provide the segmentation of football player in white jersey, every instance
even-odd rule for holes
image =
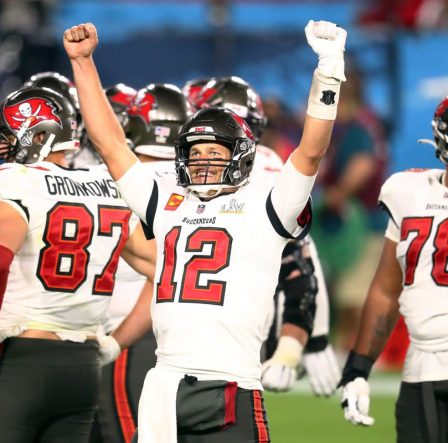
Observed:
[[[335,392],[340,376],[340,370],[333,349],[328,340],[329,324],[329,305],[327,289],[316,248],[309,235],[306,240],[290,240],[283,253],[282,262],[272,318],[273,324],[269,323],[268,339],[265,357],[269,359],[263,363],[261,382],[266,389],[276,391],[287,391],[291,389],[297,377],[297,367],[300,362],[307,372],[314,394],[328,396]],[[196,109],[214,106],[222,106],[230,109],[245,120],[250,127],[255,138],[257,152],[250,180],[273,180],[283,167],[283,162],[273,150],[259,143],[267,122],[260,96],[247,82],[236,76],[209,79],[199,92],[190,87],[186,89]],[[302,359],[303,350],[307,351]],[[273,347],[277,348],[275,353]]]
[[[144,286],[146,279],[123,262],[118,268],[114,293],[108,310],[107,333],[114,331],[135,306],[139,298],[143,299],[141,315],[130,322],[142,337],[131,346],[124,349],[116,361],[104,367],[98,415],[99,426],[94,426],[96,435],[91,437],[90,443],[106,441],[110,443],[128,443],[136,430],[138,403],[146,374],[156,363],[155,351],[157,346],[151,327],[149,309],[152,293],[152,285],[150,281]],[[175,178],[174,145],[181,128],[191,114],[190,108],[180,89],[171,84],[151,84],[135,93],[134,99],[127,107],[126,113],[121,122],[133,151],[148,170],[159,175],[171,174]],[[140,294],[143,286],[145,292]]]
[[[167,176],[161,177],[149,173],[126,146],[124,133],[103,93],[92,55],[98,41],[95,27],[91,24],[75,26],[64,33],[64,46],[71,61],[83,116],[89,135],[127,202],[145,223],[147,236],[156,238],[158,254],[154,294],[151,307],[155,334],[157,339],[157,366],[147,374],[139,406],[139,441],[196,442],[212,438],[216,441],[270,441],[261,393],[259,358],[263,328],[278,278],[281,254],[288,239],[303,234],[310,220],[309,197],[319,163],[327,148],[337,110],[340,82],[345,79],[343,58],[346,32],[332,23],[310,21],[305,30],[308,42],[319,56],[319,63],[314,75],[302,140],[277,177],[275,184],[247,183],[255,154],[255,142],[247,122],[226,108],[201,109],[183,127],[176,148],[177,183]],[[261,248],[253,248],[254,241],[259,242]]]
[[[100,359],[117,349],[114,340],[105,336],[100,327],[112,293],[118,258],[121,253],[140,271],[149,276],[153,271],[143,232],[134,228],[136,222],[130,223],[131,212],[122,199],[116,186],[104,167],[81,170],[68,170],[64,153],[77,149],[75,110],[68,100],[55,91],[45,88],[27,88],[9,95],[1,107],[2,121],[0,127],[2,138],[6,142],[9,162],[0,166],[0,340],[3,350],[0,366],[0,418],[1,440],[8,443],[61,442],[87,442],[98,394]],[[139,244],[143,249],[143,255],[134,255]]]
[[[383,184],[378,201],[387,211],[390,217],[386,231],[382,255],[375,275],[368,292],[354,349],[348,357],[340,384],[342,388],[342,402],[345,418],[353,423],[368,426],[373,424],[374,420],[369,414],[369,386],[367,380],[372,366],[380,354],[401,312],[410,335],[410,344],[404,365],[399,396],[396,405],[396,429],[398,443],[429,442],[439,443],[448,441],[447,413],[448,403],[448,274],[447,266],[448,248],[447,236],[448,214],[447,198],[448,194],[448,98],[445,98],[436,109],[432,122],[437,157],[442,161],[445,169],[411,170],[394,174]]]

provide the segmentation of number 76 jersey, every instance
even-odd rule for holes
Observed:
[[[396,253],[403,275],[403,290],[399,299],[401,313],[405,318],[412,343],[421,349],[429,352],[448,351],[448,188],[443,184],[444,170],[432,169],[434,170],[412,170],[392,175],[383,185],[379,199],[381,204],[386,207],[391,217],[385,236],[397,243]]]
[[[18,325],[33,329],[60,330],[95,332],[108,306],[114,285],[114,277],[120,254],[129,236],[131,212],[122,199],[113,181],[105,169],[99,166],[83,170],[68,170],[47,161],[31,165],[5,164],[0,167],[0,199],[9,204],[22,216],[28,226],[27,234],[23,245],[16,255],[12,263],[0,315],[0,329]]]

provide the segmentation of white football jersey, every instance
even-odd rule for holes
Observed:
[[[400,312],[404,317],[410,336],[411,344],[404,372],[404,380],[411,382],[448,378],[448,355],[444,359],[443,364],[419,364],[421,353],[433,353],[448,354],[448,262],[448,188],[443,185],[443,170],[413,170],[394,174],[386,181],[381,190],[379,200],[387,209],[390,215],[390,220],[385,236],[397,243],[397,258],[403,273],[403,290],[399,298]],[[410,365],[410,355],[413,361]]]
[[[0,198],[15,208],[22,216],[28,225],[28,233],[22,247],[12,262],[5,295],[0,314],[0,330],[19,325],[25,328],[58,331],[96,331],[107,309],[114,287],[115,274],[120,254],[137,220],[131,221],[131,211],[122,199],[116,185],[103,165],[79,170],[69,170],[48,162],[41,162],[30,165],[8,164],[0,165]]]
[[[289,235],[284,226],[295,226],[291,233],[296,236],[304,232],[305,224],[301,226],[295,221],[306,204],[314,178],[300,175],[289,162],[279,175],[299,192],[282,196],[283,200],[273,202],[270,197],[272,182],[265,184],[258,181],[242,187],[235,193],[223,194],[208,201],[201,200],[194,194],[177,185],[171,177],[150,176],[138,162],[118,182],[119,188],[130,206],[146,222],[148,235],[155,234],[158,252],[152,308],[153,326],[158,345],[158,365],[162,365],[206,379],[236,380],[241,387],[249,389],[260,389],[260,350],[263,337],[263,328],[271,307],[273,294],[277,285],[282,252],[287,240],[283,235]],[[301,208],[291,217],[290,208]],[[146,185],[147,195],[142,195]]]
[[[138,300],[142,288],[147,278],[138,273],[132,268],[120,257],[117,273],[114,292],[108,310],[105,326],[106,333],[109,333],[115,330],[130,312]],[[142,163],[142,166],[155,173],[161,175],[170,174],[175,180],[175,167],[174,160],[168,161],[159,161]]]

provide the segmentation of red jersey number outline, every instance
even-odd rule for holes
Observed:
[[[85,204],[57,202],[48,212],[44,234],[42,239],[45,245],[40,252],[36,274],[47,291],[74,292],[86,281],[90,258],[89,247],[93,238],[95,218]],[[118,259],[129,236],[129,227],[128,222],[132,212],[126,207],[99,205],[98,210],[98,236],[112,236],[112,227],[117,226],[121,227],[122,232],[101,274],[95,275],[92,293],[98,295],[112,295],[114,284],[114,278],[118,263]],[[66,272],[60,271],[61,262],[64,258],[70,261],[70,269]],[[74,227],[74,234],[70,237],[65,236],[67,223],[72,223]]]
[[[406,263],[404,281],[404,286],[408,286],[414,284],[415,273],[420,257],[423,248],[431,234],[433,226],[433,217],[409,217],[403,219],[401,228],[400,241],[406,240],[411,232],[417,232],[416,236],[410,243],[406,253]],[[441,286],[448,286],[448,272],[447,268],[448,260],[448,218],[437,225],[433,243],[434,249],[432,256],[432,265],[431,276],[436,285]]]
[[[206,274],[216,274],[229,266],[233,239],[226,229],[209,227],[199,227],[187,239],[185,252],[203,252],[205,245],[211,245],[211,251],[208,255],[200,254],[193,255],[185,265],[182,280],[178,302],[223,305],[226,286],[226,281],[208,280],[204,286],[199,284],[200,276]],[[177,245],[181,230],[181,226],[175,226],[166,234],[164,248],[164,261],[160,279],[157,286],[156,303],[174,302],[177,283],[173,281],[176,264],[177,254]]]

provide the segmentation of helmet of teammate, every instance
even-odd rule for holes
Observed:
[[[135,98],[137,94],[137,90],[122,83],[118,83],[107,88],[105,90],[106,95],[122,127],[126,132],[129,122],[128,111],[132,105]]]
[[[218,193],[225,189],[244,185],[247,181],[254,162],[256,149],[253,135],[245,120],[226,108],[203,108],[189,119],[182,129],[176,147],[176,171],[179,185],[186,187],[200,195],[206,195],[212,190]],[[217,160],[189,159],[190,148],[194,145],[203,143],[217,143],[223,145],[231,151],[231,160]],[[189,166],[203,164],[208,161],[208,167],[220,165],[224,167],[221,179],[218,183],[193,184],[189,170]]]
[[[240,78],[235,76],[226,77],[211,79],[198,93],[195,100],[195,105],[197,109],[208,107],[214,107],[218,106],[230,109],[235,113],[246,120],[254,135],[256,142],[260,139],[267,122],[267,119],[264,113],[261,98],[249,84]]]
[[[22,88],[39,87],[43,87],[55,90],[71,101],[71,103],[77,112],[79,112],[79,102],[76,88],[74,83],[66,77],[56,72],[50,71],[38,73],[32,76],[23,84]]]
[[[136,153],[162,159],[175,159],[174,147],[180,130],[186,121],[191,115],[191,109],[187,101],[178,87],[170,84],[151,84],[139,90],[132,106],[128,109],[129,123],[127,134],[133,145],[133,149]]]
[[[127,131],[129,120],[127,110],[131,105],[137,93],[135,89],[122,83],[118,83],[104,89],[106,96],[114,111],[119,121],[125,132]],[[90,142],[86,128],[83,126],[81,131],[80,144],[81,149],[70,158],[69,163],[71,168],[79,168],[88,165],[102,164],[102,159]],[[127,141],[129,146],[132,147],[132,145],[128,139]]]
[[[201,90],[210,80],[210,78],[199,78],[187,81],[182,88],[182,92],[194,110],[197,111],[197,109],[195,106],[197,96]]]
[[[440,102],[435,111],[432,121],[432,126],[434,138],[436,146],[436,155],[444,164],[448,165],[448,96]]]
[[[15,138],[13,134],[7,125],[2,113],[0,113],[0,164],[8,161],[10,156],[10,152],[13,148]],[[0,106],[1,107],[3,106],[3,102]]]
[[[57,92],[47,88],[33,88],[22,89],[12,93],[6,98],[1,107],[3,126],[0,124],[3,139],[13,136],[14,140],[9,146],[8,153],[8,161],[14,161],[20,163],[32,163],[43,160],[52,152],[76,150],[79,148],[79,142],[76,136],[77,123],[75,109],[69,100]]]

